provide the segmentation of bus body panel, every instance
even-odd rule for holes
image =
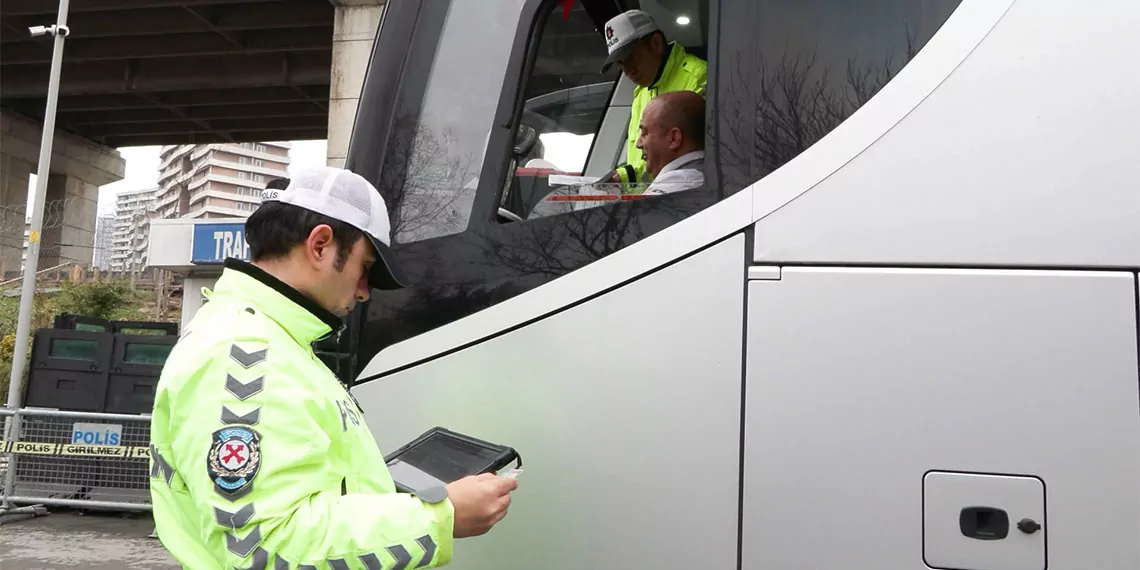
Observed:
[[[1137,389],[1136,282],[1131,272],[784,267],[780,279],[749,282],[746,376],[743,568],[922,568],[923,554],[931,568],[1042,569],[1047,545],[1049,569],[1140,568],[1140,396]],[[1010,527],[1004,540],[984,540],[963,536],[958,525],[961,508],[982,506],[1006,509],[1011,525],[1030,517],[1044,529],[1031,535]],[[1017,505],[1018,490],[1003,487],[1001,479],[977,481],[959,495],[943,498],[945,490],[925,479],[930,472],[1039,478],[1036,505]]]
[[[575,307],[447,356],[353,388],[384,451],[389,452],[436,425],[516,448],[523,457],[523,474],[508,516],[488,535],[458,543],[450,569],[727,568],[735,567],[739,503],[741,389],[746,238],[741,233]]]

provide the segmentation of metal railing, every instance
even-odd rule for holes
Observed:
[[[4,420],[4,441],[0,443],[0,456],[7,459],[0,490],[0,513],[13,512],[15,505],[45,505],[110,510],[143,511],[151,509],[148,480],[149,458],[150,416],[102,413],[94,413],[25,408],[16,410],[0,407],[0,419]]]

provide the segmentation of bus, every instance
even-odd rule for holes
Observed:
[[[387,453],[436,425],[516,448],[526,467],[508,517],[486,536],[458,543],[452,568],[513,570],[830,568],[1008,570],[1140,569],[1140,382],[1137,326],[1139,257],[1140,53],[1130,38],[1140,26],[1140,3],[1023,0],[398,0],[385,7],[359,104],[346,167],[368,178],[385,197],[392,217],[396,257],[412,281],[404,291],[374,291],[339,339],[337,368]],[[667,38],[708,61],[705,186],[642,199],[596,199],[583,207],[536,208],[557,193],[551,177],[599,177],[622,162],[634,86],[615,68],[603,73],[605,22],[634,7],[652,14]]]

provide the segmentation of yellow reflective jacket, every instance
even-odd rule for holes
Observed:
[[[362,569],[425,568],[445,565],[452,557],[454,509],[447,499],[431,505],[409,494],[397,493],[386,464],[355,400],[314,353],[310,344],[340,329],[340,319],[255,266],[230,258],[207,303],[198,311],[170,355],[159,379],[152,420],[150,490],[157,533],[163,544],[184,567],[195,570],[231,569]]]
[[[684,47],[678,43],[672,42],[669,56],[657,81],[649,87],[637,86],[634,91],[627,137],[626,162],[616,168],[622,183],[627,185],[645,183],[644,176],[646,167],[642,151],[636,147],[640,132],[640,122],[643,111],[650,101],[660,93],[676,91],[694,91],[704,96],[706,92],[707,76],[707,62],[695,55],[687,53]]]

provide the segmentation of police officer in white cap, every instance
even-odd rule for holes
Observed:
[[[617,167],[610,177],[610,181],[628,185],[639,184],[638,188],[644,188],[646,167],[642,151],[636,147],[642,112],[651,100],[660,93],[675,91],[693,91],[704,96],[707,79],[707,62],[688,52],[678,42],[669,42],[652,17],[642,10],[629,10],[608,21],[603,31],[609,54],[602,69],[604,74],[615,64],[619,65],[626,76],[636,84],[627,139],[627,154],[626,163]]]

